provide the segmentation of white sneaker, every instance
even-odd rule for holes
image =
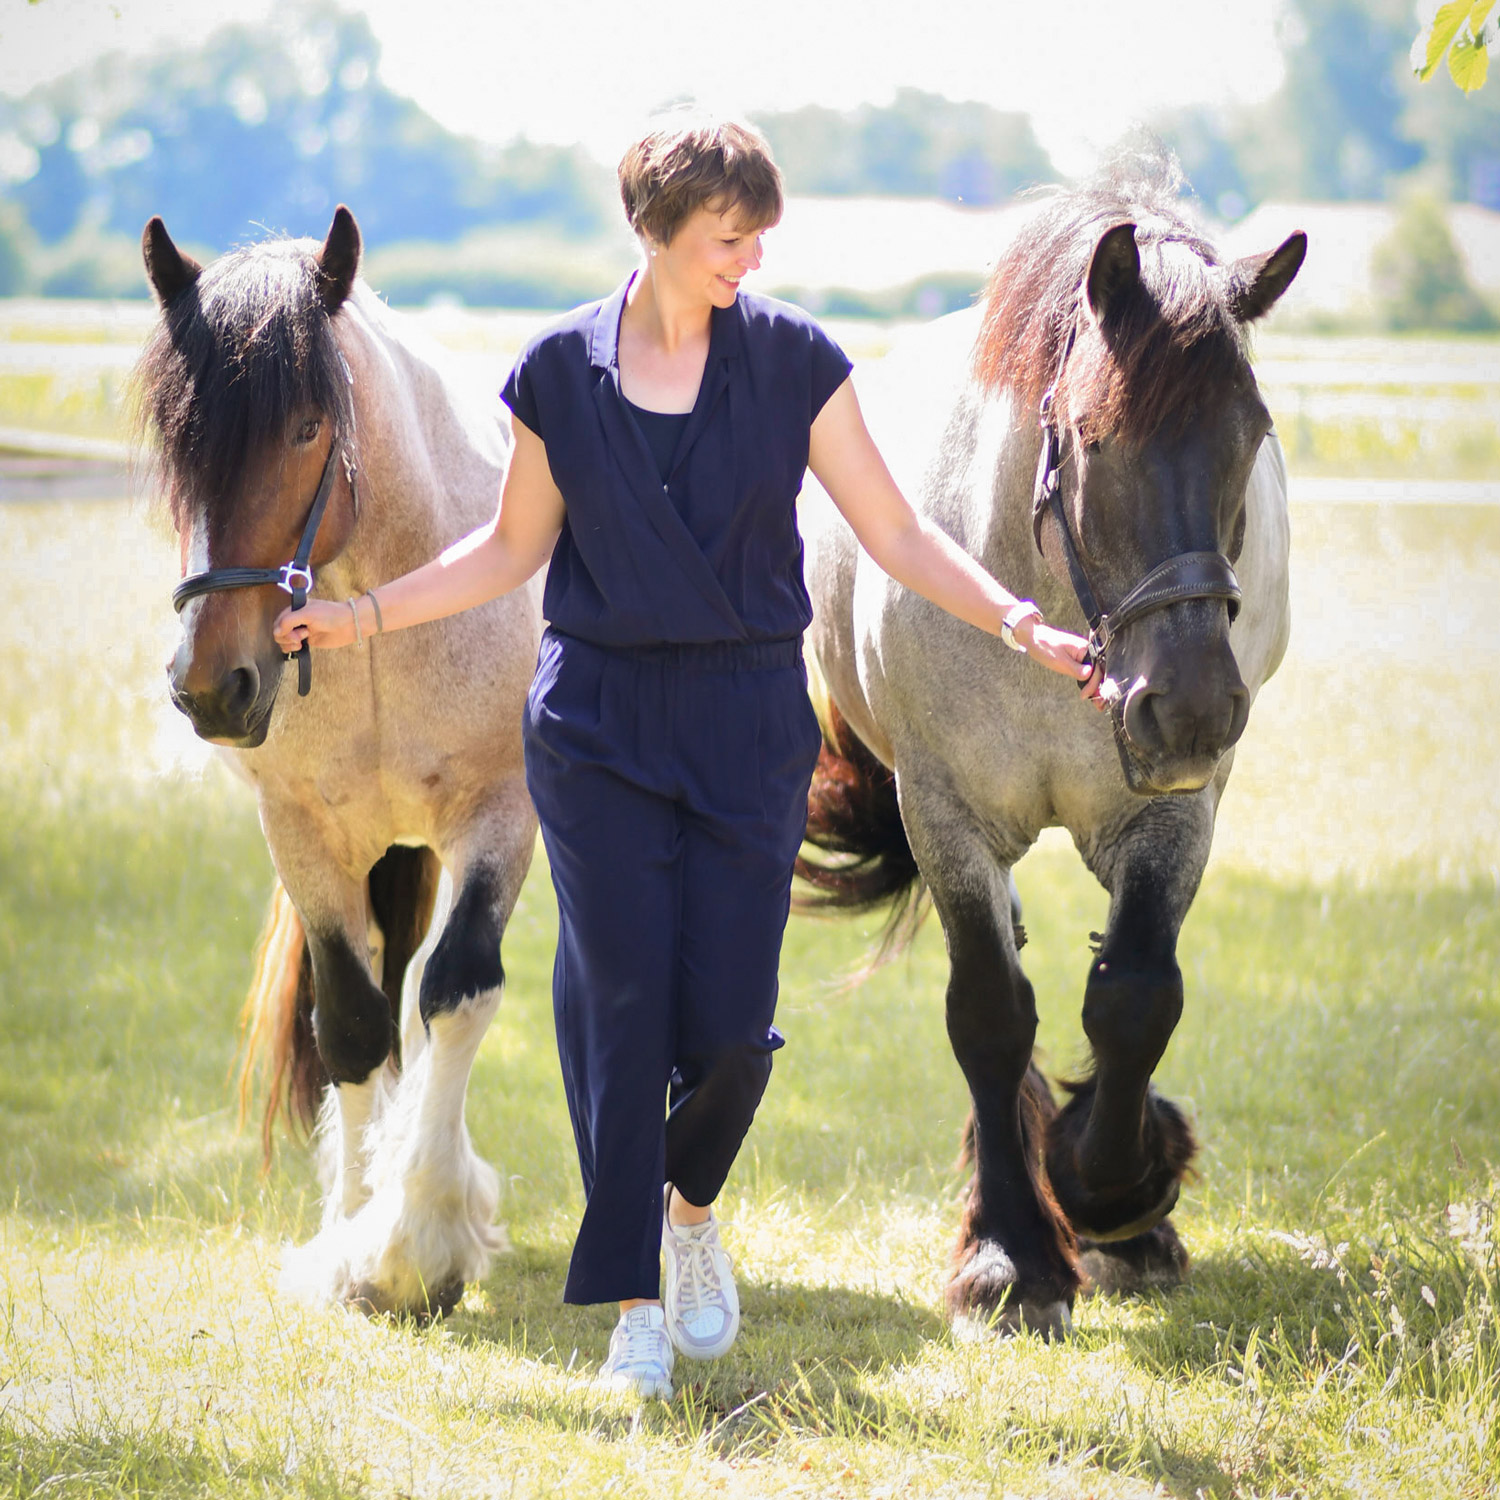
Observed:
[[[665,1326],[663,1309],[646,1303],[622,1314],[611,1336],[608,1354],[599,1374],[600,1383],[617,1390],[632,1392],[643,1399],[658,1398],[669,1402],[674,1395],[671,1376],[675,1356]]]
[[[701,1360],[717,1358],[727,1352],[736,1338],[740,1323],[740,1311],[730,1258],[720,1243],[717,1221],[711,1215],[702,1225],[676,1226],[669,1221],[664,1202],[662,1239],[665,1265],[665,1325],[670,1342],[686,1357]],[[670,1186],[665,1201],[670,1202]]]

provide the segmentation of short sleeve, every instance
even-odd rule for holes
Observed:
[[[530,367],[535,345],[527,345],[519,355],[501,391],[501,398],[516,417],[532,432],[540,435],[540,419],[538,414]]]
[[[852,363],[842,349],[815,321],[809,320],[808,326],[811,342],[811,403],[810,420],[815,420],[822,408],[852,372]]]

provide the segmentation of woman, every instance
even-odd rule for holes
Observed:
[[[806,313],[738,290],[741,277],[760,266],[761,235],[782,213],[781,179],[762,137],[740,124],[676,119],[631,146],[618,169],[626,215],[645,252],[644,266],[608,299],[567,314],[524,348],[502,394],[514,417],[515,444],[495,520],[423,567],[347,604],[314,601],[276,622],[282,648],[344,646],[366,631],[402,629],[477,605],[520,585],[547,562],[546,630],[525,714],[526,763],[560,906],[553,997],[561,1060],[587,1201],[564,1292],[570,1303],[619,1302],[620,1317],[601,1376],[610,1383],[669,1399],[674,1353],[712,1359],[730,1348],[739,1326],[738,1297],[711,1210],[750,1124],[782,1039],[773,1026],[777,966],[819,733],[805,690],[800,637],[811,618],[794,507],[805,469],[810,466],[871,556],[900,582],[1096,693],[1083,640],[1045,626],[1036,604],[1015,599],[945,536],[920,520],[899,492],[864,426],[843,353]]]

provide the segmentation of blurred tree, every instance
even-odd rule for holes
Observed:
[[[756,120],[770,141],[790,192],[841,196],[858,194],[939,197],[980,207],[1000,202],[1026,186],[1055,179],[1055,171],[1024,114],[998,111],[978,102],[956,102],[914,89],[901,89],[889,105],[865,105],[844,113],[813,105],[789,112],[759,115]]]
[[[1247,176],[1254,194],[1307,200],[1383,198],[1392,179],[1418,164],[1422,149],[1407,139],[1401,129],[1403,64],[1408,45],[1410,0],[1295,0],[1287,16],[1285,80],[1257,122],[1270,148],[1260,160],[1246,159]]]
[[[30,290],[31,263],[35,250],[35,237],[19,203],[0,198],[0,297],[16,296]]]
[[[370,239],[451,238],[476,225],[519,219],[548,222],[572,233],[593,231],[613,214],[610,175],[580,151],[519,143],[494,149],[447,132],[416,105],[385,88],[377,79],[378,47],[366,18],[315,4],[282,13],[294,24],[271,28],[234,26],[217,31],[202,48],[143,59],[108,58],[15,101],[0,101],[0,172],[8,161],[25,165],[10,189],[42,239],[52,243],[84,227],[136,235],[149,215],[161,212],[178,238],[222,249],[247,237],[258,227],[320,235],[337,201],[349,201]]]
[[[1241,158],[1248,147],[1240,138],[1238,117],[1221,110],[1200,106],[1180,110],[1156,119],[1155,133],[1176,156],[1189,185],[1206,206],[1224,220],[1232,222],[1244,215],[1258,194],[1253,194]]]
[[[1156,118],[1152,126],[1178,154],[1198,194],[1226,218],[1266,198],[1313,200],[1377,199],[1386,197],[1397,180],[1423,162],[1428,143],[1410,137],[1406,112],[1414,90],[1408,65],[1411,0],[1291,0],[1281,22],[1285,77],[1275,94],[1261,105],[1217,111],[1185,109]]]
[[[1424,194],[1408,198],[1390,235],[1375,248],[1372,259],[1372,280],[1379,317],[1388,328],[1399,331],[1424,330],[1472,331],[1491,330],[1497,326],[1496,316],[1473,286],[1463,260],[1451,236],[1441,204]]]

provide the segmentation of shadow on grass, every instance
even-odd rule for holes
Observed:
[[[871,1443],[896,1453],[965,1455],[983,1462],[988,1454],[1016,1464],[1081,1464],[1156,1483],[1176,1497],[1234,1493],[1234,1479],[1201,1449],[1175,1446],[1120,1428],[1113,1407],[1073,1407],[1055,1418],[1026,1410],[1023,1395],[994,1429],[948,1390],[926,1356],[952,1348],[947,1323],[932,1310],[895,1294],[783,1283],[740,1285],[745,1323],[736,1347],[722,1360],[701,1364],[677,1361],[675,1401],[639,1403],[590,1388],[616,1315],[612,1307],[575,1308],[559,1303],[567,1259],[565,1252],[527,1248],[514,1253],[447,1324],[452,1337],[479,1346],[499,1347],[546,1373],[522,1396],[510,1391],[475,1401],[486,1417],[538,1424],[560,1436],[584,1434],[606,1443],[626,1442],[643,1433],[703,1448],[724,1461],[785,1460],[789,1443],[799,1455],[810,1441],[834,1440],[854,1452]],[[997,1339],[993,1356],[1002,1360],[1011,1346]]]
[[[572,1373],[578,1383],[542,1380],[522,1397],[511,1393],[480,1401],[486,1416],[539,1423],[560,1435],[584,1432],[605,1442],[626,1441],[642,1431],[680,1442],[701,1444],[725,1460],[771,1459],[785,1442],[832,1439],[852,1445],[885,1442],[900,1451],[964,1453],[980,1447],[1019,1462],[1082,1462],[1159,1483],[1176,1496],[1228,1494],[1231,1478],[1200,1450],[1172,1448],[1121,1434],[1108,1410],[1040,1420],[1017,1409],[1003,1428],[981,1432],[966,1405],[930,1382],[927,1355],[951,1347],[947,1323],[934,1311],[895,1294],[838,1287],[741,1283],[744,1327],[735,1348],[721,1360],[698,1365],[678,1360],[674,1402],[637,1404],[587,1387],[603,1355],[615,1316],[613,1307],[570,1308],[559,1301],[568,1258],[561,1250],[522,1248],[509,1257],[446,1325],[457,1340],[501,1348],[555,1376]],[[1008,1346],[996,1341],[997,1360]]]

